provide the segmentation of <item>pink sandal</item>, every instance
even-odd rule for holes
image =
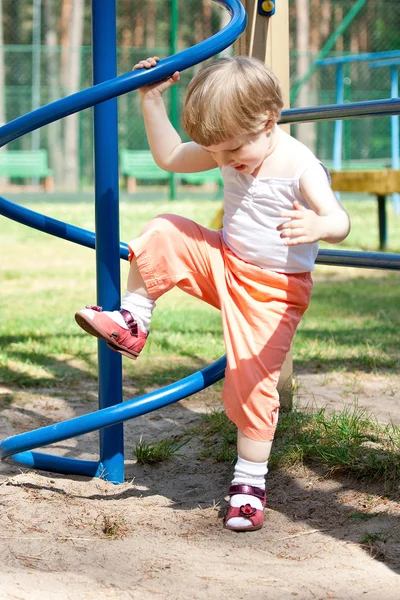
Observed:
[[[264,520],[264,510],[254,508],[251,504],[248,503],[239,507],[235,507],[229,506],[224,522],[224,527],[234,531],[254,531],[262,528]],[[262,503],[264,509],[266,502],[266,493],[263,489],[256,487],[243,484],[235,484],[230,486],[228,491],[228,495],[231,496],[238,494],[244,494],[253,496],[259,499]],[[228,524],[229,520],[235,517],[239,517],[247,519],[253,524],[246,527],[247,526],[236,526]]]
[[[98,306],[86,306],[86,308],[80,311],[75,314],[75,319],[79,326],[88,333],[94,336],[104,340],[111,349],[132,359],[136,359],[143,348],[149,333],[141,330],[138,326],[131,313],[123,309],[119,311],[122,315],[127,325],[128,329],[123,328],[107,315],[102,312],[102,308]]]

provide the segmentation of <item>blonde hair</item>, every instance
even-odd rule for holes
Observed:
[[[203,146],[210,146],[246,134],[256,134],[261,132],[269,119],[278,122],[283,104],[281,89],[278,79],[260,60],[242,56],[230,58],[221,58],[205,66],[197,73],[188,86],[185,98],[182,120],[183,127],[192,140]]]

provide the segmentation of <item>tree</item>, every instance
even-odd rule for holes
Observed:
[[[47,83],[49,91],[49,102],[59,99],[61,88],[59,78],[59,64],[58,37],[56,21],[56,16],[54,10],[54,4],[53,0],[44,0],[43,9],[44,9],[45,43],[46,48],[45,57],[47,68]],[[50,165],[54,171],[56,183],[62,182],[63,176],[63,156],[61,140],[62,140],[62,123],[57,121],[47,127],[47,139]]]
[[[3,34],[3,7],[2,0],[0,0],[0,125],[6,122],[5,109],[5,100],[4,96],[5,84],[4,55],[3,44],[4,43]],[[0,176],[0,184],[5,185],[7,180],[3,177]]]
[[[66,95],[70,95],[80,89],[81,61],[81,51],[83,32],[84,0],[63,0],[62,12],[65,16],[62,18],[61,55],[61,78]],[[73,114],[66,118],[65,122],[64,139],[64,156],[66,156],[64,174],[64,187],[75,190],[78,186],[79,178],[79,118],[78,114]]]

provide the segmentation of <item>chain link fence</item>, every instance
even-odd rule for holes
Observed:
[[[400,3],[396,0],[290,0],[290,18],[292,106],[310,106],[336,103],[338,73],[336,64],[315,64],[318,59],[365,54],[371,55],[368,60],[345,63],[343,67],[343,97],[345,102],[389,98],[393,92],[393,74],[397,66],[371,67],[375,53],[400,50]],[[40,106],[92,85],[91,22],[91,1],[84,0],[0,0],[2,28],[0,43],[0,65],[3,79],[0,121],[7,122]],[[177,29],[173,31],[171,15],[172,0],[117,0],[118,75],[128,72],[138,60],[151,55],[165,56],[193,45],[215,33],[227,22],[227,13],[211,0],[177,0],[179,12]],[[9,143],[8,149],[29,149],[38,147],[47,149],[58,189],[83,188],[93,186],[93,137],[92,108]],[[344,163],[365,161],[391,165],[391,118],[380,118],[345,121],[341,151]],[[137,93],[133,92],[118,99],[120,149],[144,149],[148,147]],[[293,126],[293,133],[313,149],[323,161],[332,162],[334,141],[334,122]],[[196,67],[182,74],[178,102],[181,106],[186,85],[195,72]],[[169,111],[170,97],[167,93],[166,102]]]
[[[361,0],[357,2],[348,0],[337,1],[292,0],[290,4],[291,56],[291,87],[292,91],[291,106],[295,107],[334,104],[340,94],[344,103],[390,98],[392,79],[397,77],[398,64],[375,67],[371,64],[382,59],[384,53],[391,52],[394,64],[396,53],[400,60],[400,3],[396,0]],[[343,133],[340,150],[343,163],[355,167],[365,165],[380,167],[392,165],[391,148],[391,117],[381,117],[347,120],[343,121]],[[334,121],[295,126],[293,131],[329,165],[333,162],[334,136]],[[350,62],[329,64],[329,59],[344,57]],[[309,9],[305,12],[299,9],[306,4]],[[342,86],[338,81],[342,76]]]

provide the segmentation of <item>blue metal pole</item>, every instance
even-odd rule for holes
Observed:
[[[343,120],[336,120],[334,126],[334,134],[333,157],[333,167],[335,171],[341,169],[342,144]],[[344,67],[342,63],[337,64],[336,77],[336,104],[342,104],[344,99]]]
[[[96,251],[97,303],[109,311],[120,308],[119,222],[118,153],[118,132],[117,99],[111,99],[94,107],[95,196]],[[116,34],[116,0],[92,0],[93,68],[93,79],[95,85],[115,78],[117,74]],[[98,346],[99,394],[99,409],[105,408],[122,403],[122,357],[108,348],[104,341],[99,341]],[[100,461],[104,467],[104,478],[115,483],[124,481],[123,425],[120,423],[100,431]]]
[[[399,154],[399,119],[398,115],[391,115],[391,147],[392,169],[398,170],[400,165]],[[391,98],[398,98],[399,87],[398,68],[397,64],[390,67],[391,81]],[[394,193],[392,197],[394,210],[395,214],[399,214],[400,202],[400,197],[399,193]]]

